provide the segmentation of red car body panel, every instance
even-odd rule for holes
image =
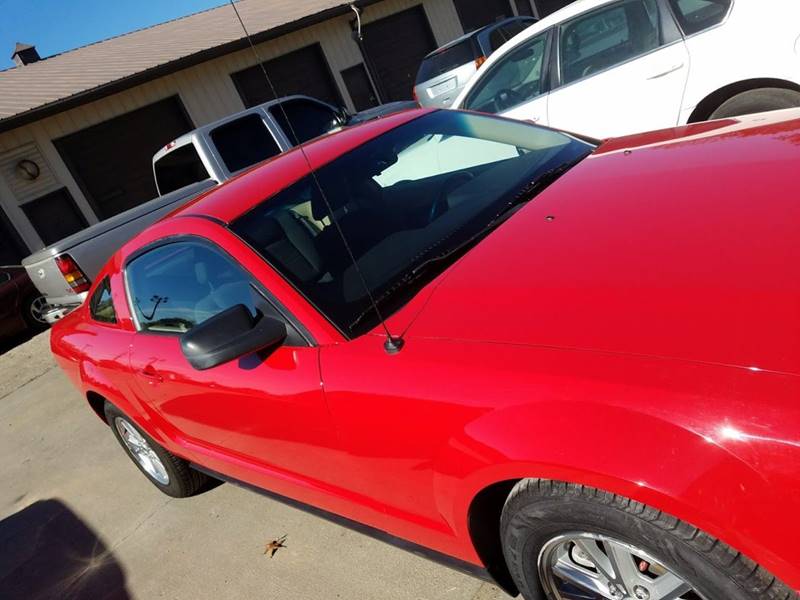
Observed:
[[[222,187],[126,244],[96,280],[110,275],[118,324],[93,323],[85,305],[53,327],[52,348],[60,364],[84,392],[108,398],[169,450],[208,469],[324,509],[474,564],[481,564],[468,530],[469,507],[478,492],[495,483],[532,476],[583,483],[632,498],[696,525],[752,558],[796,589],[800,589],[799,509],[800,505],[800,282],[796,276],[800,253],[800,185],[796,176],[800,123],[782,115],[705,124],[608,141],[454,264],[387,321],[391,331],[404,334],[405,346],[396,356],[385,353],[380,329],[349,342],[245,244],[214,220],[227,222],[308,172],[303,155],[291,152]],[[150,242],[187,233],[214,241],[261,281],[310,332],[317,344],[306,348],[280,348],[260,364],[233,362],[203,373],[192,369],[181,354],[177,338],[135,333],[120,273],[124,258]],[[307,150],[315,167],[420,113],[411,111],[310,143]]]

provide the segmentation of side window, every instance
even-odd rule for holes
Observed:
[[[540,96],[544,89],[544,65],[547,43],[545,34],[526,41],[517,48],[509,52],[498,61],[475,87],[465,101],[464,108],[487,113],[499,113]]]
[[[567,23],[560,28],[560,58],[562,83],[567,84],[592,75],[647,53],[659,47],[660,43],[658,8],[656,0],[626,0],[606,8],[594,11]]]
[[[499,47],[520,33],[536,21],[530,20],[516,20],[495,29],[491,33],[489,37],[489,42],[492,52],[496,51]]]
[[[126,268],[128,292],[139,330],[144,331],[181,334],[211,317],[237,304],[244,304],[256,315],[256,294],[249,275],[226,255],[208,245],[197,242],[174,242],[154,249],[134,259]]]
[[[341,125],[338,114],[329,107],[316,102],[300,99],[295,99],[283,102],[270,108],[269,110],[293,145],[297,145],[328,133]]]
[[[92,319],[99,322],[112,324],[117,322],[116,314],[111,293],[110,281],[107,276],[97,287],[90,300],[89,307]]]
[[[686,35],[692,35],[721,23],[727,15],[733,0],[668,0],[682,29]]]
[[[279,154],[280,148],[259,114],[251,113],[220,126],[211,131],[210,136],[228,171],[233,173],[249,167]]]

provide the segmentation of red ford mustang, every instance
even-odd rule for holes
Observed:
[[[800,587],[800,351],[800,121],[797,114],[713,122],[597,144],[549,129],[462,111],[410,111],[326,137],[288,153],[217,189],[141,234],[118,252],[98,278],[86,304],[53,328],[52,348],[59,361],[147,478],[169,496],[191,496],[209,476],[246,484],[412,547],[474,572],[488,572],[506,589],[532,599],[740,600],[793,598]]]

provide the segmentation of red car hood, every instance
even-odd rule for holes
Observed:
[[[408,331],[408,338],[428,337],[560,347],[657,356],[800,374],[800,129],[800,120],[787,121],[733,120],[609,141],[539,196],[466,255],[444,275]]]

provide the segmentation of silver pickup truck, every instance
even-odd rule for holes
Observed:
[[[161,148],[153,157],[153,173],[159,197],[85,229],[25,258],[22,263],[37,288],[45,297],[47,304],[42,317],[51,324],[82,303],[93,279],[111,255],[126,242],[153,223],[210,188],[257,164],[318,136],[408,108],[410,103],[392,103],[352,115],[341,109],[306,96],[290,96],[253,107],[187,133]]]

